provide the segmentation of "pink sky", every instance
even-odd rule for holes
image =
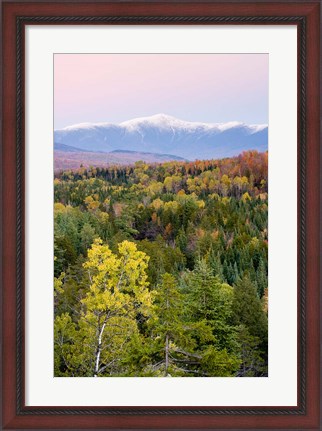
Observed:
[[[55,129],[82,122],[120,122],[139,117],[163,113],[188,121],[217,122],[240,121],[250,124],[268,123],[268,54],[54,54],[54,111]]]

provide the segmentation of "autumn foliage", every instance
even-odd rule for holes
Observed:
[[[55,209],[55,376],[267,376],[268,250],[268,154],[249,150],[234,158],[153,164],[138,162],[132,165],[56,172],[54,182]]]

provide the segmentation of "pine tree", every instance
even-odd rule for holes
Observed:
[[[261,256],[259,263],[258,268],[256,272],[256,279],[258,287],[258,292],[260,297],[263,297],[265,289],[267,288],[268,284],[268,280],[266,271],[266,267],[263,259]]]
[[[227,350],[233,352],[236,346],[235,339],[235,328],[231,324],[233,293],[233,288],[227,284],[220,282],[219,278],[214,276],[210,267],[205,260],[200,260],[197,265],[194,271],[188,274],[186,281],[187,300],[188,302],[186,306],[191,319],[195,321],[205,320],[211,326],[215,340],[215,345],[220,349],[227,348]]]
[[[82,252],[85,255],[87,253],[87,249],[90,247],[93,242],[96,235],[95,234],[95,230],[89,223],[85,223],[80,233],[80,240]]]
[[[157,362],[151,366],[156,375],[173,376],[198,375],[201,373],[200,366],[202,354],[196,350],[197,345],[196,341],[196,337],[203,342],[213,340],[211,329],[203,320],[196,323],[187,320],[184,308],[184,296],[179,290],[175,278],[170,273],[165,273],[155,293],[154,316],[150,321],[151,332],[154,343],[154,350],[156,353]]]
[[[267,375],[267,369],[266,365],[259,348],[260,344],[259,338],[254,336],[250,335],[248,329],[243,325],[238,326],[238,334],[237,338],[240,348],[240,353],[241,363],[240,368],[237,374],[238,377],[246,377],[263,376]]]
[[[221,262],[220,255],[218,252],[216,253],[212,250],[211,250],[209,258],[209,264],[213,272],[213,276],[214,275],[218,277],[220,281],[223,281],[223,268]]]
[[[182,297],[177,288],[175,278],[170,274],[166,273],[162,276],[162,280],[156,292],[155,303],[155,317],[152,324],[153,326],[152,334],[159,340],[157,344],[161,344],[161,351],[164,351],[163,358],[158,364],[158,369],[163,368],[164,376],[168,375],[171,362],[170,344],[176,341],[180,343],[180,339],[183,335],[181,317],[183,312],[182,305]]]
[[[267,315],[263,309],[262,303],[258,295],[256,285],[250,281],[249,274],[245,274],[243,278],[237,281],[234,291],[234,296],[232,305],[233,315],[233,322],[237,325],[244,325],[250,336],[255,337],[259,340],[259,348],[262,352],[262,356],[265,360],[267,357],[268,327]]]

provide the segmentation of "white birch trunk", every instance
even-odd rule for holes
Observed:
[[[94,373],[94,377],[98,377],[98,373],[99,367],[100,358],[102,347],[102,338],[106,323],[104,322],[101,329],[99,334],[97,348],[96,353],[95,364]]]

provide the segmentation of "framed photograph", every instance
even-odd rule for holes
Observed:
[[[309,429],[320,430],[320,374],[319,329],[320,153],[320,1],[230,3],[168,2],[2,2],[3,57],[2,202],[2,391],[3,429]]]

